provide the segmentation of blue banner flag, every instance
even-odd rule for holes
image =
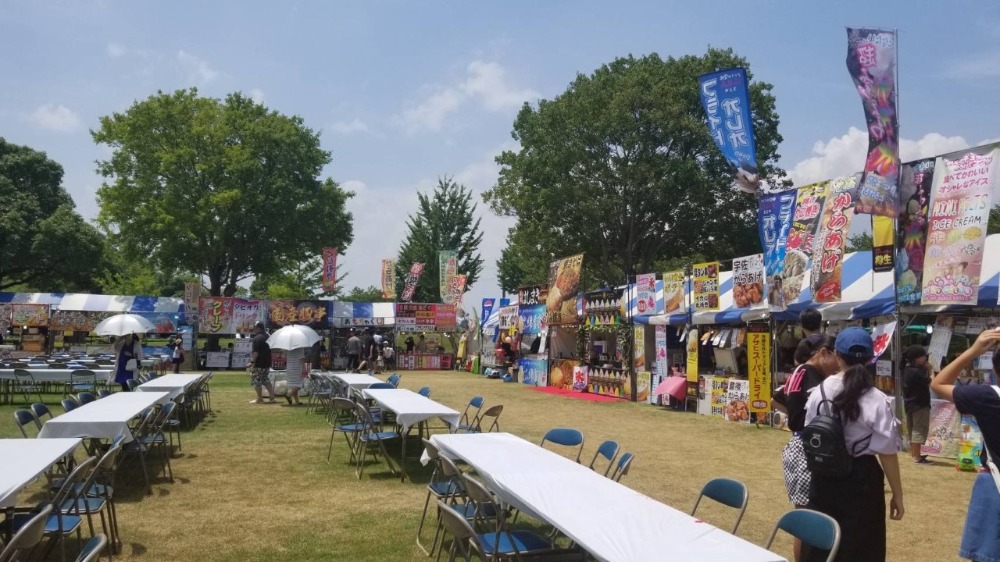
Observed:
[[[758,227],[764,255],[765,281],[768,291],[769,306],[783,310],[784,306],[780,302],[782,295],[781,290],[787,241],[792,222],[794,218],[797,199],[797,189],[774,193],[762,194],[759,203]]]
[[[489,317],[494,307],[495,299],[491,298],[482,298],[481,324],[485,323]]]
[[[703,75],[699,78],[701,98],[710,134],[716,144],[732,167],[734,175],[734,188],[751,193],[757,193],[761,183],[758,172],[754,134],[751,120],[746,70],[742,68],[736,68]]]

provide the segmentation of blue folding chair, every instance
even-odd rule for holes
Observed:
[[[619,483],[622,477],[628,474],[634,455],[631,453],[625,453],[619,458],[617,466],[611,475],[611,479]]]
[[[591,469],[596,471],[595,464],[600,456],[608,460],[608,465],[603,474],[605,477],[614,465],[615,458],[617,457],[620,447],[617,441],[611,440],[605,440],[598,448],[589,466]]]
[[[724,478],[716,478],[706,483],[700,492],[690,513],[693,517],[703,496],[740,511],[733,526],[731,533],[735,534],[747,507],[749,496],[746,486],[742,483],[736,480]]]
[[[828,515],[816,511],[805,509],[796,509],[786,513],[780,518],[772,532],[765,546],[766,549],[770,549],[778,530],[781,529],[811,547],[828,551],[827,562],[832,562],[836,557],[841,537],[841,531],[838,522]]]
[[[474,422],[478,416],[484,404],[484,398],[481,396],[473,396],[467,405],[460,419],[458,428],[456,429],[470,431],[474,426]],[[475,408],[475,412],[470,416],[470,412],[471,408]]]
[[[418,394],[424,397],[429,397],[429,396],[431,392],[431,388],[426,386],[421,388],[418,392]]]
[[[570,428],[555,428],[548,431],[543,438],[540,444],[543,448],[545,443],[549,442],[568,447],[577,447],[575,461],[579,463],[584,441],[584,435],[578,430]]]
[[[14,419],[24,438],[29,438],[24,426],[34,427],[39,430],[38,421],[33,411],[25,409],[19,409],[14,412]]]

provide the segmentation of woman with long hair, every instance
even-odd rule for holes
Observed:
[[[901,447],[897,421],[887,396],[874,387],[866,367],[873,357],[873,338],[861,327],[849,327],[839,333],[834,345],[840,372],[828,377],[812,391],[806,405],[806,426],[817,416],[822,402],[831,400],[833,413],[841,418],[846,448],[853,458],[850,473],[843,477],[835,477],[813,472],[811,479],[808,508],[823,512],[837,520],[841,528],[841,541],[836,560],[842,562],[884,562],[886,553],[886,509],[884,481],[888,480],[892,495],[889,504],[890,519],[900,520],[904,513],[902,488],[897,454]],[[827,553],[803,545],[802,556],[804,561],[825,560]],[[824,413],[831,404],[823,404]]]
[[[980,456],[983,466],[989,470],[978,475],[973,486],[959,552],[962,558],[977,561],[992,561],[1000,559],[1000,470],[997,466],[1000,454],[1000,386],[977,384],[956,386],[955,382],[961,372],[968,367],[981,355],[993,348],[992,365],[994,373],[1000,373],[1000,351],[996,347],[1000,342],[1000,327],[983,331],[970,348],[943,369],[931,382],[931,388],[939,397],[953,402],[960,413],[974,416],[982,434],[984,448]]]

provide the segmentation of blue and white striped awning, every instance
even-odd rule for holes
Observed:
[[[49,304],[53,310],[95,312],[175,313],[183,312],[183,299],[171,297],[130,296],[81,294],[73,293],[0,293],[0,303],[35,304]]]
[[[52,306],[58,305],[65,293],[22,293],[0,292],[0,303],[27,304],[46,304]]]

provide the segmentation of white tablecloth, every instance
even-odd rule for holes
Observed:
[[[571,460],[510,434],[502,433],[438,434],[430,438],[448,458],[460,458],[472,466],[502,501],[554,526],[598,559],[612,561],[674,561],[727,562],[735,560],[750,562],[778,562],[786,559],[615,482]]]
[[[29,371],[36,382],[69,382],[73,369],[30,368],[26,371]],[[113,371],[109,369],[91,369],[95,374],[98,381],[113,379]],[[14,381],[14,369],[0,369],[0,380],[7,380]]]
[[[137,389],[144,392],[167,392],[171,401],[184,392],[202,378],[204,374],[169,374],[148,381],[138,386]]]
[[[0,439],[0,459],[3,459],[3,468],[0,472],[0,509],[15,506],[18,492],[60,459],[73,451],[82,442],[77,437],[66,439]]]
[[[439,418],[451,427],[457,426],[461,416],[459,412],[407,389],[376,389],[363,391],[366,396],[374,400],[382,407],[395,413],[397,422],[403,429],[404,434],[414,424],[434,418]]]
[[[321,376],[337,380],[353,389],[357,389],[361,390],[366,389],[372,384],[384,382],[368,374],[354,373],[322,373]]]
[[[49,420],[44,424],[38,436],[40,438],[82,437],[111,440],[123,435],[126,441],[132,441],[132,436],[126,424],[145,409],[158,403],[162,404],[170,400],[169,392],[119,392],[80,407],[72,411]]]

